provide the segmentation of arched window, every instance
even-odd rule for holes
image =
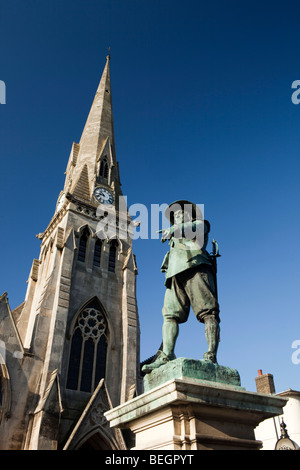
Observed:
[[[115,272],[116,259],[116,255],[118,244],[116,240],[112,240],[111,245],[110,243],[109,258],[108,267],[108,271],[113,272]]]
[[[84,262],[86,258],[87,246],[89,235],[90,235],[88,230],[89,229],[85,228],[81,235],[79,243],[78,254],[78,260]]]
[[[5,350],[3,346],[4,342],[0,340],[0,423],[4,415],[7,417],[10,415],[11,407],[11,396],[10,379],[7,367],[6,366],[4,358],[5,358]]]
[[[108,166],[107,159],[105,158],[101,161],[100,166],[100,176],[101,176],[106,179],[108,178]]]
[[[0,370],[0,410],[2,407],[2,374]]]
[[[93,265],[97,267],[100,267],[101,259],[102,241],[103,240],[97,239],[96,244],[95,242],[94,256],[93,261]]]
[[[81,311],[78,317],[73,330],[71,344],[68,370],[67,385],[68,389],[78,390],[88,392],[93,392],[101,379],[105,378],[108,335],[107,323],[104,315],[99,307],[89,306]]]

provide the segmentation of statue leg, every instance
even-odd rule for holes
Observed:
[[[167,357],[171,360],[175,359],[175,355],[174,353],[176,341],[179,333],[179,327],[177,322],[175,319],[171,319],[165,318],[164,321],[162,330],[163,344],[163,351]]]
[[[157,368],[176,358],[174,353],[176,341],[179,333],[179,323],[185,322],[188,318],[190,306],[190,302],[183,289],[180,289],[174,275],[171,286],[166,289],[163,310],[163,318],[164,318],[162,330],[163,344],[163,351],[159,350],[156,355],[155,361],[149,364],[145,364],[142,368],[143,373],[148,373]]]
[[[191,305],[198,320],[199,321],[205,323],[205,334],[208,345],[208,350],[204,355],[204,359],[216,363],[218,362],[216,358],[219,341],[220,328],[219,327],[219,306],[216,294],[215,278],[211,266],[201,265],[187,273],[190,276],[187,278],[186,289],[188,295],[191,302]]]
[[[204,355],[204,359],[212,362],[217,363],[217,358],[216,360],[218,346],[220,337],[220,330],[219,323],[213,315],[204,317],[205,330],[205,334],[208,345],[208,351]]]
[[[176,358],[174,352],[177,336],[178,338],[179,329],[177,321],[173,319],[165,318],[164,321],[162,330],[163,342],[163,351],[159,350],[157,353],[157,356],[154,362],[144,365],[142,369],[143,373],[149,373],[153,370],[159,367]]]

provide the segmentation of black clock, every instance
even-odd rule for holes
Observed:
[[[101,203],[106,204],[112,204],[114,201],[114,199],[111,193],[106,189],[102,187],[96,187],[94,191],[94,195],[97,200]]]

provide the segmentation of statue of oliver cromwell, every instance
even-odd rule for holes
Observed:
[[[196,204],[183,200],[170,204],[164,213],[170,222],[170,228],[162,231],[162,242],[169,240],[170,250],[165,257],[161,269],[165,274],[165,284],[166,288],[163,307],[163,326],[162,330],[163,348],[157,352],[155,361],[142,367],[142,372],[147,373],[176,358],[174,351],[179,331],[179,324],[187,321],[191,306],[197,319],[205,325],[205,334],[208,345],[208,349],[203,358],[216,364],[220,329],[219,306],[217,298],[216,275],[216,266],[215,259],[206,250],[210,228],[209,222],[203,219],[200,209]]]

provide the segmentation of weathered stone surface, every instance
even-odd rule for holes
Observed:
[[[203,383],[214,383],[215,385],[220,384],[233,388],[241,389],[240,375],[237,370],[223,366],[204,360],[197,360],[185,358],[177,358],[158,368],[153,370],[152,372],[144,377],[144,390],[145,392],[154,388],[172,379],[192,378]]]
[[[111,427],[128,428],[136,435],[135,450],[258,450],[261,446],[261,442],[255,439],[254,428],[265,419],[282,414],[282,409],[286,402],[280,398],[246,391],[241,387],[236,387],[218,383],[205,383],[198,379],[185,378],[181,379],[176,378],[168,381],[157,387],[105,413]]]
[[[136,269],[132,252],[132,239],[119,238],[113,268],[109,270],[110,238],[105,236],[100,251],[96,251],[97,232],[100,217],[97,213],[98,203],[93,194],[95,186],[101,185],[110,190],[116,202],[121,194],[118,166],[115,150],[110,83],[109,64],[108,59],[79,144],[74,143],[67,168],[64,188],[59,195],[55,213],[45,231],[37,237],[42,241],[39,259],[34,261],[29,277],[25,302],[12,315],[6,294],[0,297],[0,356],[1,395],[2,399],[0,410],[0,450],[61,449],[86,409],[89,400],[103,375],[113,406],[128,400],[137,390],[141,380],[138,376],[139,364],[139,323],[136,296]],[[97,408],[98,430],[90,422],[90,427],[80,428],[85,435],[76,436],[87,448],[98,449],[120,448],[120,443],[100,425],[100,408]],[[130,215],[121,214],[117,206],[110,206],[108,211],[113,223],[115,218],[127,228]],[[92,309],[98,319],[88,317],[95,328],[80,329],[79,318]],[[79,259],[80,237],[85,230],[86,236],[82,255]],[[106,176],[100,174],[102,158],[108,163]],[[81,335],[76,347],[72,350],[73,336],[77,338],[77,331]],[[52,403],[57,404],[59,399],[64,406],[52,411]],[[57,381],[56,396],[52,388],[54,375]],[[100,349],[100,333],[105,339]],[[74,371],[73,380],[68,380]]]

